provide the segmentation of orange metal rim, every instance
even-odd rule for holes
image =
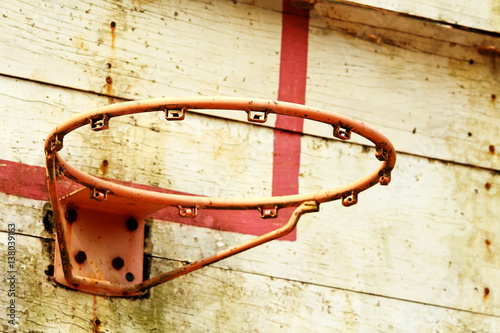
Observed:
[[[264,206],[281,208],[291,206],[297,206],[304,201],[315,201],[319,203],[335,200],[351,195],[355,195],[378,183],[385,185],[389,183],[392,170],[396,160],[396,155],[393,145],[384,135],[362,122],[342,115],[320,109],[297,104],[274,101],[252,99],[205,97],[193,98],[157,99],[119,103],[95,109],[75,116],[60,124],[50,133],[45,145],[47,159],[54,158],[61,172],[67,177],[87,187],[96,189],[103,194],[107,193],[130,198],[138,197],[147,202],[186,207],[225,209],[258,209]],[[185,111],[198,109],[212,110],[217,109],[247,111],[250,121],[263,122],[269,113],[273,113],[298,117],[314,120],[332,125],[334,135],[343,140],[348,140],[352,132],[364,137],[375,144],[377,158],[382,161],[380,167],[370,174],[355,182],[339,187],[312,193],[282,196],[258,198],[223,198],[192,196],[160,193],[131,188],[110,182],[84,173],[70,166],[57,152],[62,149],[64,136],[76,129],[88,124],[92,126],[99,122],[101,129],[107,129],[110,120],[114,117],[145,112],[161,111],[182,114],[177,120],[184,119]],[[251,120],[250,116],[252,112],[260,112],[259,116],[264,118]]]
[[[85,286],[85,290],[100,295],[123,296],[137,295],[149,288],[228,257],[290,233],[295,227],[303,213],[319,211],[319,204],[330,201],[341,199],[344,206],[355,205],[359,193],[377,184],[386,185],[390,182],[391,172],[396,162],[396,155],[393,145],[384,135],[362,122],[342,115],[316,108],[278,101],[252,99],[209,97],[191,97],[187,98],[154,99],[114,104],[79,114],[59,124],[49,135],[45,143],[48,190],[56,224],[56,232],[64,278],[77,289],[81,286]],[[88,124],[95,131],[106,130],[114,117],[139,113],[160,111],[165,113],[166,119],[172,121],[183,120],[189,110],[214,110],[221,109],[247,112],[249,122],[263,123],[267,121],[268,115],[272,113],[309,119],[329,124],[333,127],[333,136],[341,140],[349,140],[352,133],[356,133],[374,143],[376,150],[376,158],[381,161],[379,168],[355,182],[335,188],[311,193],[259,198],[221,198],[170,194],[136,189],[121,185],[86,174],[68,164],[58,153],[63,147],[64,137],[72,131]],[[121,284],[74,275],[68,249],[68,232],[64,226],[64,217],[56,185],[57,179],[62,175],[90,189],[95,200],[104,200],[108,195],[126,198],[156,205],[178,207],[180,215],[188,217],[195,216],[198,209],[258,209],[263,218],[276,217],[278,209],[286,207],[296,207],[288,223],[284,226],[266,234],[220,252],[216,254],[142,282],[131,285]]]

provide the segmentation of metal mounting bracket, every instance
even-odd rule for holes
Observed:
[[[63,222],[67,237],[66,248],[68,252],[73,275],[94,280],[107,281],[113,284],[128,285],[132,286],[143,281],[144,231],[144,217],[164,207],[163,206],[125,198],[109,195],[103,200],[95,198],[95,191],[88,188],[83,188],[59,200],[64,214]],[[60,244],[56,240],[55,269],[55,280],[61,284],[87,292],[94,293],[102,289],[98,286],[84,284],[77,286],[65,279],[61,257]],[[140,295],[142,291],[138,291],[129,295]]]

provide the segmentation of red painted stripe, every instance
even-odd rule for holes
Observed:
[[[283,0],[283,19],[279,90],[278,95],[279,100],[304,104],[305,99],[307,64],[308,27],[309,23],[308,12],[295,9],[291,4],[290,0]],[[288,221],[293,209],[280,209],[278,218],[262,220],[257,211],[200,210],[198,215],[195,219],[179,217],[178,209],[169,207],[152,214],[153,218],[214,229],[254,235],[260,235],[280,227]],[[298,184],[300,161],[300,141],[303,124],[302,119],[278,115],[274,137],[273,178],[272,183],[274,196],[298,193]],[[0,192],[15,196],[39,200],[48,201],[45,167],[28,165],[4,160],[0,160]],[[81,186],[67,180],[58,182],[59,191],[62,195],[70,193]],[[118,182],[127,186],[168,193],[182,193],[148,186],[122,182]],[[290,240],[296,240],[296,232],[293,233],[281,239]]]
[[[4,160],[0,160],[0,192],[10,195],[32,199],[45,201],[49,201],[47,189],[47,185],[45,180],[46,174],[46,170],[44,166],[33,166]],[[64,193],[69,192],[64,188],[68,182],[60,182]],[[68,186],[72,186],[70,182]],[[78,185],[76,184],[75,190]]]
[[[150,217],[160,220],[174,222],[225,231],[254,235],[260,235],[278,228],[282,225],[274,220],[265,220],[261,219],[258,211],[200,210],[196,218],[184,218],[180,216],[177,208],[173,207],[168,207],[152,214]],[[0,192],[10,195],[31,199],[45,201],[49,201],[46,182],[46,172],[44,166],[35,166],[4,160],[0,160]],[[80,188],[81,185],[65,179],[58,181],[58,189],[61,196],[68,194]],[[155,191],[164,193],[185,194],[189,193],[186,193],[126,182],[112,180],[113,182],[132,187],[151,191]]]
[[[299,10],[292,6],[290,0],[283,0],[283,20],[280,73],[278,99],[282,101],[303,104],[305,103],[307,68],[308,34],[309,20],[308,11]],[[303,127],[303,119],[294,117],[278,115],[276,122],[276,129],[274,133],[274,155],[273,178],[273,195],[298,194],[298,181],[300,162],[300,140]]]
[[[309,25],[309,12],[297,9],[291,5],[291,0],[283,0],[283,12],[282,37],[280,67],[280,76],[278,96],[278,100],[303,104],[305,103],[305,99],[307,76],[308,35]],[[276,127],[294,131],[301,132],[303,122],[301,118],[294,118],[283,116],[279,116]]]
[[[309,21],[308,11],[299,10],[292,6],[291,0],[283,0],[283,17],[279,88],[278,100],[295,103],[304,104],[306,91],[308,39]],[[272,192],[273,196],[294,194],[298,193],[300,165],[301,139],[301,134],[303,127],[303,119],[278,115],[274,132],[273,179]],[[293,208],[288,208],[280,211],[276,222],[283,224],[287,222],[293,212]],[[286,238],[290,240],[296,240],[296,229]]]

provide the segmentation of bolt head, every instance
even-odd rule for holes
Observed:
[[[117,270],[121,269],[124,265],[124,261],[121,257],[117,257],[112,260],[112,266]]]
[[[139,223],[138,222],[135,218],[128,218],[126,222],[126,226],[129,231],[135,231],[138,227]]]
[[[129,272],[128,272],[125,277],[126,277],[126,280],[130,282],[132,282],[134,279],[135,278],[133,274]]]
[[[86,261],[87,257],[85,252],[83,251],[79,251],[74,257],[76,262],[79,264],[83,264]]]

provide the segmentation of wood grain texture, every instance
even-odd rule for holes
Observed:
[[[442,0],[437,1],[427,0],[398,1],[376,0],[367,0],[345,1],[341,0],[340,2],[356,5],[367,6],[415,16],[455,25],[493,32],[500,33],[500,7],[496,1],[486,0],[480,0],[475,2],[471,2],[464,0],[460,1]],[[335,2],[330,0],[319,0],[323,2]]]
[[[344,209],[339,203],[323,204],[320,213],[304,217],[298,226],[297,242],[274,242],[222,262],[217,266],[233,270],[288,279],[460,309],[497,315],[499,299],[494,296],[499,276],[497,246],[499,230],[496,225],[498,191],[500,180],[496,172],[400,154],[392,182],[387,188],[376,187],[360,195],[359,205]],[[114,119],[109,130],[96,133],[83,129],[72,138],[68,135],[63,151],[72,165],[93,174],[182,191],[199,191],[204,194],[236,196],[270,195],[272,129],[198,115],[172,126],[161,118],[137,116],[124,121]],[[43,85],[3,78],[19,95],[15,98],[4,93],[2,99],[3,116],[12,122],[2,122],[2,146],[9,148],[2,151],[0,158],[30,164],[43,165],[42,135],[55,125],[55,116],[68,117],[81,104],[103,105],[109,102],[107,98]],[[374,157],[374,151],[365,147],[312,136],[302,136],[299,193],[311,192],[341,185],[359,178],[373,170],[379,162]],[[193,261],[251,237],[244,235],[170,223],[152,223],[152,238],[146,250],[152,255],[170,259]],[[46,237],[40,218],[42,202],[23,199],[36,208],[39,216],[23,223],[21,232]],[[17,200],[4,195],[5,215],[14,220],[19,214]],[[104,157],[110,161],[106,169],[101,168]],[[492,291],[485,299],[485,287]]]
[[[388,30],[372,28],[358,23],[347,24],[342,19],[327,21],[323,18],[311,19],[311,31],[309,45],[309,52],[307,104],[342,113],[367,122],[380,130],[391,139],[397,150],[417,155],[499,170],[500,166],[499,154],[490,152],[490,145],[497,146],[500,126],[497,97],[500,92],[500,87],[494,58],[479,56],[472,45],[464,46],[468,54],[453,53],[458,47],[446,42],[437,42],[438,36],[423,37],[421,43],[418,36],[411,35],[412,43],[404,43],[392,29],[403,26],[403,22],[397,22]],[[332,132],[329,128],[306,122],[304,132],[327,136]],[[386,37],[398,40],[404,45],[390,46]],[[424,44],[433,45],[432,49],[424,50],[427,46],[419,47]],[[425,27],[414,27],[418,31],[426,31]],[[376,41],[370,40],[367,36],[381,39]],[[342,16],[335,11],[335,17]]]
[[[102,1],[91,5],[85,2],[60,3],[55,0],[44,4],[17,2],[7,4],[0,31],[7,38],[0,52],[0,73],[128,99],[181,95],[225,95],[276,99],[278,86],[281,28],[280,6],[273,1],[264,6],[226,1],[209,2],[185,0],[175,4]],[[367,122],[388,135],[400,152],[500,170],[499,154],[490,154],[489,146],[498,146],[499,116],[496,98],[500,93],[496,57],[477,54],[476,46],[500,46],[499,38],[439,26],[399,16],[341,4],[334,6],[322,1],[310,22],[306,103],[351,116]],[[331,138],[331,129],[306,121],[304,133]],[[234,118],[235,113],[218,115]],[[268,121],[268,126],[275,126],[273,118]],[[89,109],[83,103],[77,110]],[[246,115],[242,114],[237,119],[244,120]],[[19,39],[26,42],[19,46]],[[105,83],[108,76],[112,83]]]
[[[302,217],[295,241],[275,241],[152,289],[148,297],[133,300],[96,297],[60,287],[50,277],[54,240],[48,204],[43,200],[0,193],[0,260],[6,264],[8,223],[17,224],[18,328],[12,328],[2,320],[0,330],[27,332],[137,332],[162,331],[215,332],[454,332],[459,331],[494,332],[500,323],[499,214],[500,163],[498,134],[500,130],[498,58],[478,53],[477,46],[500,46],[499,37],[415,20],[395,13],[363,8],[363,2],[333,4],[321,1],[310,17],[306,103],[355,117],[370,124],[388,136],[398,149],[398,160],[391,185],[362,192],[357,206],[346,208],[337,203],[322,204],[320,212]],[[98,2],[55,0],[28,2],[19,0],[5,3],[0,10],[0,32],[4,37],[0,53],[0,183],[20,181],[8,178],[1,160],[42,169],[45,162],[43,143],[49,131],[64,119],[79,112],[123,100],[163,96],[224,95],[275,99],[278,95],[282,17],[281,1],[180,0],[173,2],[103,0]],[[264,127],[245,123],[246,114],[218,113],[216,117],[190,113],[183,123],[166,122],[160,113],[113,119],[108,130],[96,134],[84,127],[66,138],[63,154],[71,165],[95,175],[184,192],[227,197],[266,196],[272,194],[273,116]],[[331,127],[306,121],[301,141],[299,193],[309,192],[344,184],[368,173],[378,164],[373,149],[355,137],[349,144],[332,139]],[[148,219],[149,232],[145,251],[153,276],[183,262],[190,262],[252,237],[241,233]],[[373,5],[418,16],[424,7],[428,18],[497,32],[495,3],[485,1],[471,11],[463,1],[448,9],[444,0],[433,5],[422,0],[401,4],[378,1]],[[0,282],[0,291],[6,296],[8,285]],[[0,305],[5,308],[8,297],[0,297]]]
[[[137,98],[188,95],[233,95],[272,98],[277,95],[281,30],[281,12],[261,9],[254,6],[224,1],[191,1],[187,0],[172,2],[101,1],[97,2],[55,0],[51,1],[27,2],[18,1],[5,4],[0,32],[6,37],[1,56],[4,60],[0,66],[0,72],[59,85],[128,98]],[[107,77],[111,78],[111,84],[106,81]]]
[[[53,240],[17,235],[18,271],[16,288],[21,296],[17,298],[17,326],[13,327],[2,321],[1,327],[3,332],[114,332],[118,331],[137,332],[171,331],[204,332],[311,332],[327,331],[332,332],[420,332],[439,331],[444,332],[463,331],[490,332],[500,324],[499,318],[369,295],[321,286],[210,267],[153,289],[148,297],[134,300],[93,296],[76,292],[59,286],[44,271],[50,263],[48,251],[53,245]],[[154,272],[167,269],[178,263],[154,258],[153,262]],[[6,262],[6,233],[0,231],[0,260]],[[2,283],[0,287],[2,294],[7,294],[6,284]],[[29,214],[32,209],[27,206],[24,212]],[[5,306],[5,298],[1,298],[0,305]]]
[[[497,267],[498,259],[496,244],[499,232],[496,218],[499,214],[497,204],[500,179],[497,173],[399,155],[398,165],[389,188],[376,187],[360,195],[358,205],[346,209],[338,203],[323,204],[319,213],[304,216],[299,224],[296,243],[275,242],[262,246],[220,263],[221,267],[348,289],[461,309],[498,315],[498,301],[490,291],[497,288],[500,271]],[[369,169],[361,159],[369,159],[373,152],[366,153],[360,148],[336,150],[331,143],[305,138],[302,158],[303,172],[300,185],[301,192],[317,190],[329,183],[344,183]],[[248,239],[250,236],[240,236],[161,223],[154,223],[151,253],[162,256],[173,253],[180,259],[190,261],[218,251],[222,247]]]

